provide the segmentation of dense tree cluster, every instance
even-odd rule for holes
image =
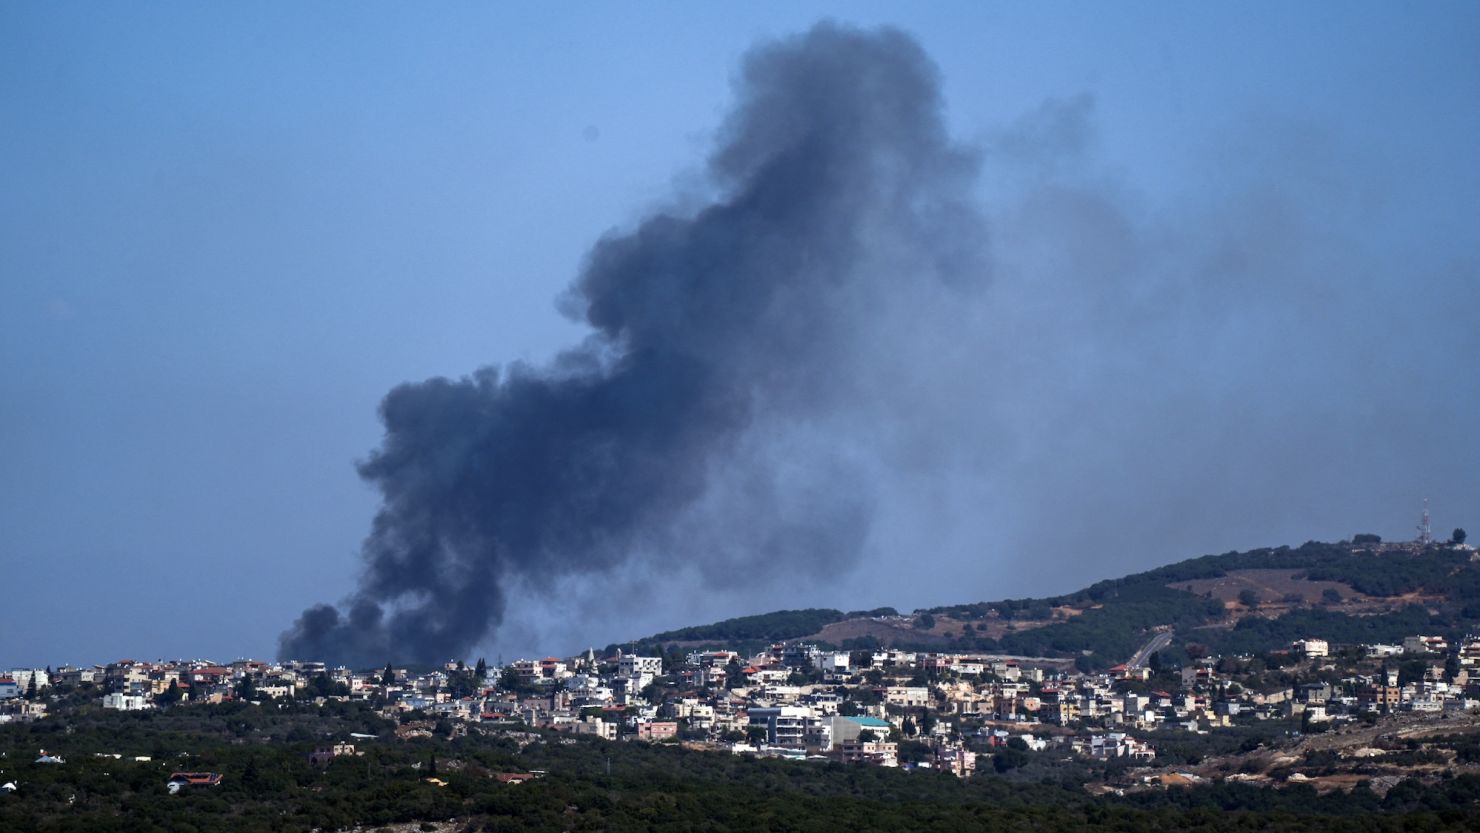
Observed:
[[[771,613],[728,619],[711,625],[690,627],[658,634],[644,642],[707,641],[722,643],[738,643],[757,640],[776,641],[804,637],[815,633],[827,625],[844,619],[849,615],[834,609],[777,610]]]
[[[55,720],[0,728],[3,780],[19,781],[17,793],[0,797],[0,830],[53,831],[310,831],[452,819],[469,831],[657,830],[666,831],[1099,830],[1464,830],[1480,824],[1480,780],[1473,776],[1405,781],[1380,798],[1363,784],[1349,792],[1318,795],[1304,786],[1270,789],[1227,784],[1094,799],[1067,779],[1062,784],[1027,765],[1039,757],[1011,745],[989,760],[994,773],[964,781],[939,773],[757,759],[656,745],[553,736],[522,748],[509,738],[475,733],[453,740],[394,741],[388,723],[358,704],[332,702],[322,708],[304,704],[267,708],[236,704],[139,714],[88,712],[67,725]],[[322,768],[309,765],[306,753],[351,731],[378,733],[383,737]],[[223,773],[221,786],[166,793],[166,773],[177,769],[208,770]],[[546,771],[544,778],[515,788],[492,777],[496,772]],[[68,758],[62,767],[27,764],[42,746]]]

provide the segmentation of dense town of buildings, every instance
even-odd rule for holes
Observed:
[[[1398,644],[1335,646],[1314,638],[1259,656],[1199,657],[1178,668],[1164,668],[1154,655],[1146,665],[1119,666],[1100,673],[1077,673],[1068,662],[886,649],[842,651],[786,642],[746,657],[733,650],[667,650],[662,657],[625,653],[520,659],[498,668],[454,662],[421,674],[391,667],[362,672],[310,662],[125,661],[85,668],[19,669],[0,674],[0,722],[34,720],[83,693],[101,708],[129,711],[246,699],[258,702],[338,698],[365,701],[396,721],[400,736],[465,733],[471,725],[510,732],[532,728],[593,735],[610,741],[665,742],[743,754],[939,769],[964,777],[995,762],[1004,748],[1137,763],[1154,762],[1159,731],[1212,732],[1256,721],[1297,720],[1305,732],[1397,713],[1445,716],[1480,708],[1480,636],[1451,645],[1437,636],[1415,635]],[[326,760],[354,750],[328,747],[315,753]]]

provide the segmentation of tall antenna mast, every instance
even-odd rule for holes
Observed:
[[[1429,546],[1432,542],[1432,534],[1430,521],[1429,504],[1429,499],[1425,497],[1423,510],[1420,523],[1417,529],[1419,534],[1417,542],[1422,546]]]

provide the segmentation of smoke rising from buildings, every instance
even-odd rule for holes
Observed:
[[[971,203],[977,159],[946,135],[937,73],[916,42],[894,30],[864,32],[824,23],[801,36],[757,47],[746,57],[736,83],[736,102],[705,169],[708,192],[597,242],[561,306],[592,329],[588,338],[544,367],[517,364],[399,386],[381,403],[384,443],[359,468],[384,499],[363,549],[364,572],[355,591],[339,605],[308,608],[281,639],[280,654],[362,665],[461,656],[499,628],[512,585],[538,589],[645,560],[722,579],[772,563],[814,575],[856,563],[870,537],[880,455],[906,447],[909,366],[943,336],[944,319],[982,286],[984,232]]]

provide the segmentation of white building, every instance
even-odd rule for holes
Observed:
[[[1150,760],[1155,757],[1155,753],[1148,744],[1123,733],[1109,733],[1105,735],[1093,735],[1088,738],[1078,737],[1072,741],[1072,751],[1097,759],[1105,759],[1125,757],[1141,760]]]
[[[1468,667],[1473,665],[1480,664],[1480,638],[1472,635],[1467,635],[1461,644],[1459,652],[1459,661],[1462,666]]]
[[[48,672],[44,669],[13,669],[8,674],[16,683],[21,692],[25,692],[34,678],[37,689],[44,688],[51,684]]]
[[[662,659],[658,657],[645,657],[634,655],[621,655],[618,664],[618,673],[623,676],[630,677],[644,676],[653,677],[660,676],[663,672]]]
[[[848,673],[851,668],[851,654],[847,652],[823,652],[814,657],[813,662],[815,668],[825,673]]]
[[[885,702],[893,706],[911,708],[929,706],[931,702],[929,689],[925,687],[905,686],[890,686],[885,689]]]
[[[748,710],[749,723],[752,727],[764,729],[766,733],[766,743],[772,746],[799,748],[805,747],[808,727],[814,716],[813,709],[801,706],[778,706],[769,708],[753,708]]]
[[[102,708],[126,711],[144,710],[153,707],[146,697],[139,695],[131,695],[119,693],[105,695],[102,699]]]
[[[1423,653],[1427,652],[1438,653],[1448,652],[1448,642],[1441,636],[1430,636],[1418,635],[1405,638],[1403,645],[1405,653]]]
[[[885,741],[870,741],[850,740],[839,744],[838,758],[845,763],[860,763],[886,767],[898,767],[896,743]]]
[[[590,734],[609,741],[615,741],[617,737],[617,723],[609,722],[593,717],[589,717],[571,725],[572,730],[580,734]]]
[[[1329,656],[1329,645],[1327,641],[1322,639],[1305,639],[1294,643],[1292,647],[1297,651],[1311,658],[1323,658]]]

